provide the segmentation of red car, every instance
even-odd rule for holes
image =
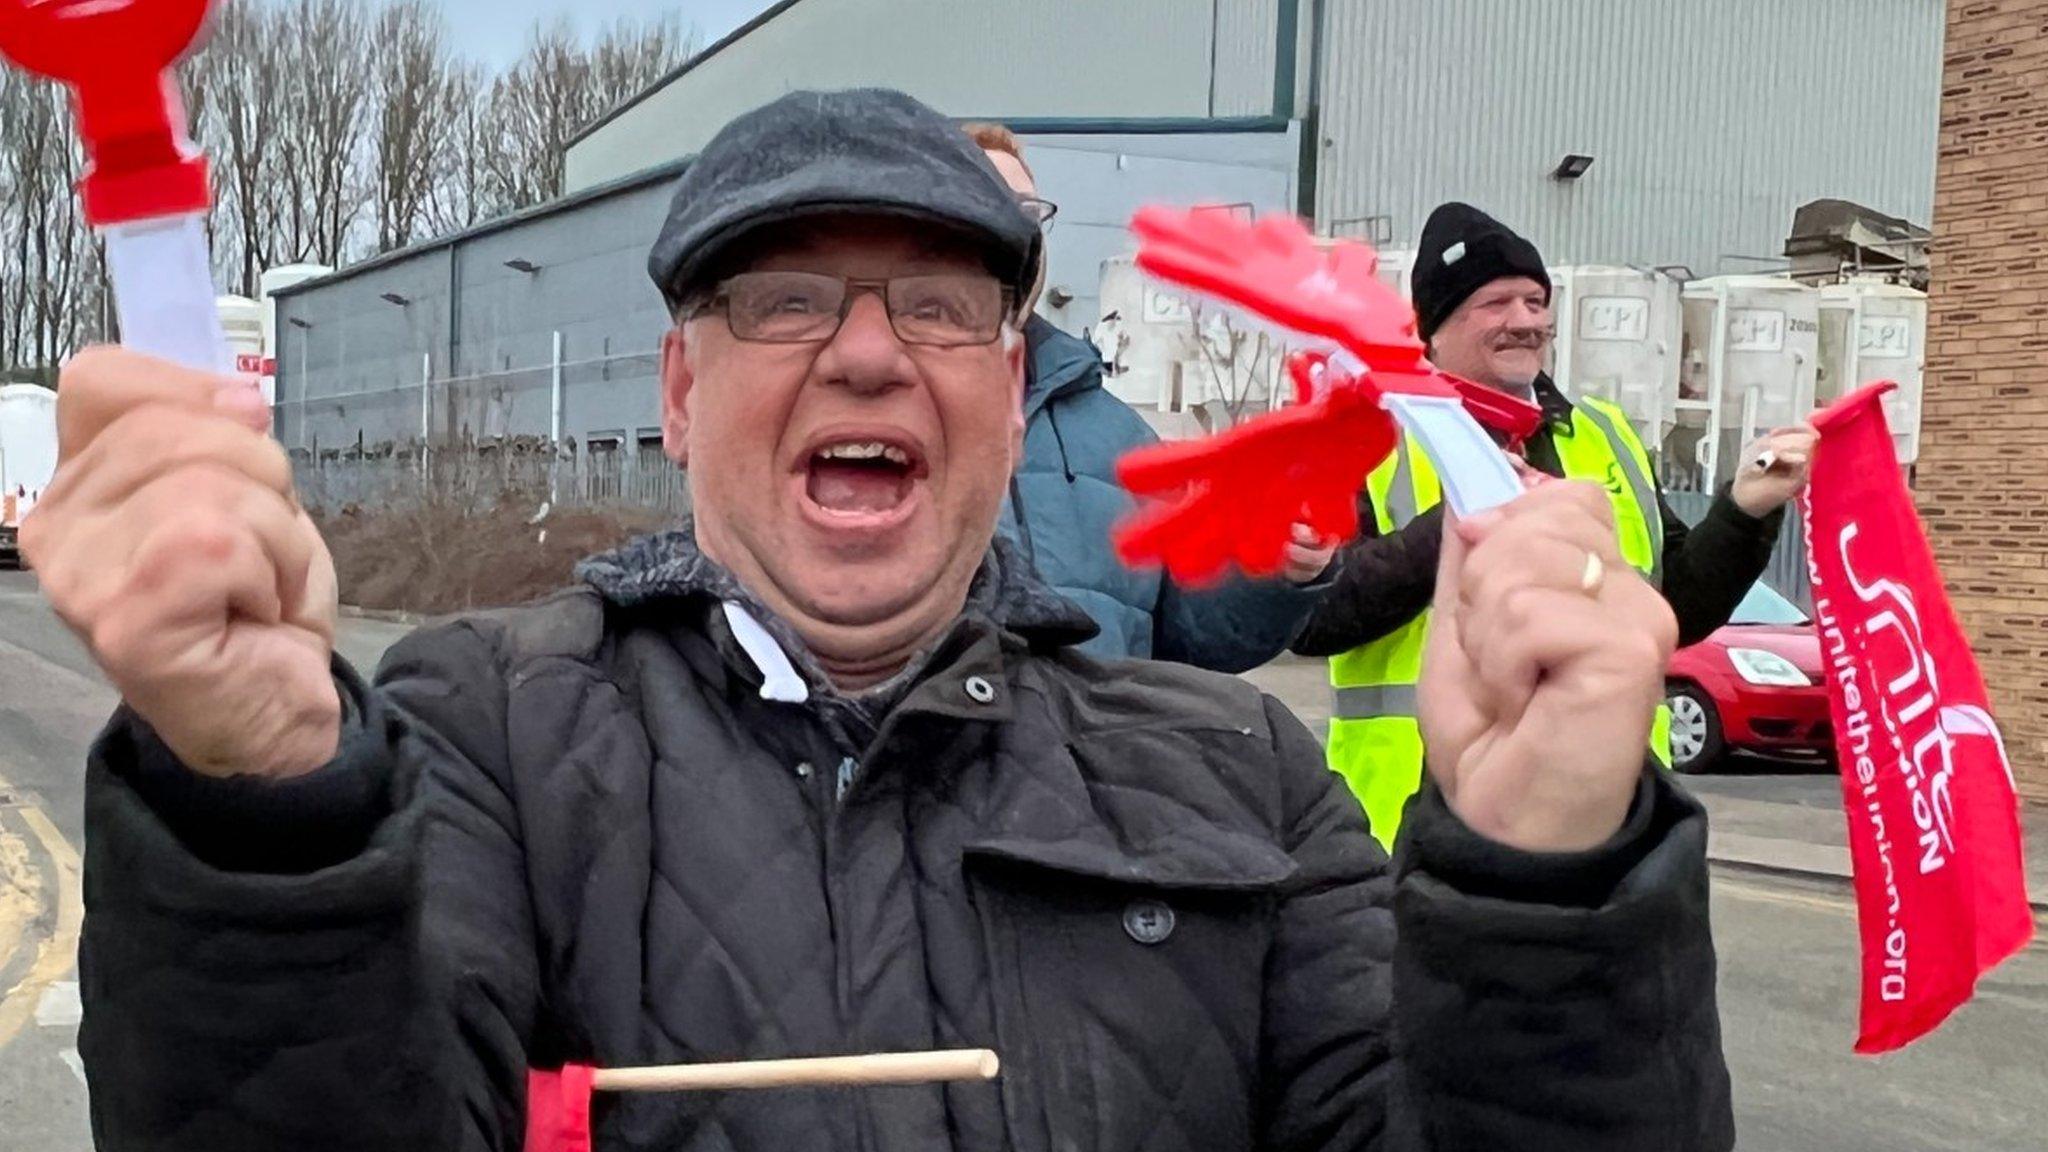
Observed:
[[[1778,757],[1821,761],[1833,755],[1833,737],[1818,634],[1809,617],[1784,597],[1759,581],[1746,595],[1728,624],[1703,641],[1675,653],[1667,674],[1667,702],[1671,709],[1673,767],[1681,773],[1707,771],[1732,749]]]

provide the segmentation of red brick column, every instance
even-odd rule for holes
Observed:
[[[1996,702],[2022,793],[2048,800],[2048,0],[1951,0],[1948,11],[1936,194],[1923,447],[1916,478],[1920,509]]]

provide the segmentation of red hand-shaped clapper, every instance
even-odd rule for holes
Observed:
[[[1177,584],[1198,588],[1219,580],[1232,563],[1253,576],[1270,576],[1281,569],[1294,522],[1305,522],[1325,539],[1347,540],[1358,531],[1355,499],[1367,473],[1395,447],[1394,423],[1362,388],[1338,387],[1313,400],[1242,424],[1207,440],[1167,443],[1130,453],[1119,462],[1119,478],[1138,495],[1175,497],[1138,510],[1116,529],[1115,545],[1126,564],[1163,563]]]
[[[1357,530],[1355,499],[1364,478],[1396,445],[1395,427],[1364,382],[1368,374],[1377,385],[1439,390],[1416,336],[1412,310],[1376,278],[1376,255],[1363,245],[1341,244],[1323,252],[1298,220],[1275,216],[1250,225],[1223,213],[1147,208],[1132,223],[1142,242],[1137,263],[1146,272],[1319,343],[1337,345],[1368,370],[1325,374],[1321,357],[1292,359],[1289,364],[1302,404],[1246,422],[1207,441],[1164,444],[1133,452],[1119,462],[1119,478],[1135,495],[1156,500],[1117,528],[1114,544],[1126,564],[1163,563],[1177,583],[1197,587],[1220,579],[1232,562],[1254,576],[1278,572],[1297,520],[1327,539],[1348,540]]]
[[[0,53],[29,70],[69,85],[75,93],[79,130],[92,168],[81,184],[87,220],[100,225],[206,210],[209,203],[206,163],[192,151],[184,129],[185,117],[168,69],[190,46],[207,16],[209,0],[0,0]]]
[[[1411,307],[1376,277],[1377,255],[1365,245],[1341,241],[1324,248],[1292,217],[1272,216],[1250,225],[1226,213],[1147,208],[1132,221],[1141,242],[1137,263],[1145,272],[1338,352],[1297,354],[1288,362],[1301,404],[1251,420],[1207,441],[1158,445],[1130,453],[1119,464],[1119,477],[1135,495],[1156,500],[1117,527],[1115,544],[1125,564],[1163,563],[1176,582],[1197,586],[1219,579],[1232,562],[1254,576],[1279,571],[1297,520],[1327,539],[1347,539],[1357,531],[1355,499],[1364,479],[1396,446],[1396,426],[1379,402],[1387,392],[1459,398],[1480,422],[1517,441],[1535,429],[1541,412],[1532,404],[1439,374],[1427,361]]]
[[[1299,220],[1277,214],[1249,224],[1230,214],[1147,207],[1134,216],[1132,228],[1141,241],[1137,264],[1146,272],[1317,342],[1341,347],[1374,370],[1429,372],[1411,306],[1377,278],[1377,255],[1368,245],[1340,241],[1323,250]]]

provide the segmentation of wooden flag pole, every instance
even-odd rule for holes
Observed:
[[[995,1051],[963,1050],[595,1070],[592,1085],[596,1090],[617,1092],[746,1090],[775,1088],[895,1085],[995,1079],[1001,1065]]]

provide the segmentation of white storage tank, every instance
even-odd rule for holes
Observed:
[[[280,266],[264,271],[259,278],[262,313],[262,345],[261,354],[268,368],[264,373],[266,394],[274,393],[275,383],[274,375],[277,343],[276,333],[277,323],[275,294],[289,287],[331,274],[335,269],[327,265],[301,263]]]
[[[13,509],[13,517],[5,521],[7,527],[18,527],[20,518],[25,516],[55,474],[58,456],[55,392],[35,384],[0,384],[0,494],[10,498],[6,504]]]
[[[1277,386],[1284,373],[1284,354],[1271,338],[1212,304],[1197,307],[1194,301],[1141,272],[1129,257],[1118,257],[1103,263],[1100,296],[1102,315],[1088,334],[1105,361],[1105,388],[1140,412],[1163,437],[1182,438],[1213,431],[1276,405],[1283,392]]]
[[[1412,275],[1417,253],[1414,249],[1388,249],[1378,252],[1377,274],[1380,280],[1397,291],[1404,300],[1412,300]]]
[[[1883,401],[1885,412],[1901,465],[1917,462],[1924,383],[1927,305],[1925,292],[1881,280],[1853,280],[1820,287],[1820,355],[1815,402],[1823,406],[1866,384],[1887,380],[1899,384]]]
[[[266,402],[274,402],[271,396],[270,373],[265,370],[265,362],[263,306],[256,301],[242,296],[229,295],[217,298],[217,309],[236,372],[256,374],[265,378]]]
[[[1682,289],[1682,345],[1674,427],[1666,439],[1663,463],[1668,486],[1710,492],[1733,475],[1740,448],[1761,433],[1806,419],[1814,409],[1819,357],[1819,291],[1781,277],[1741,275],[1695,280]]]
[[[1169,293],[1140,271],[1129,257],[1120,257],[1103,262],[1100,292],[1101,318],[1089,334],[1106,364],[1105,387],[1114,395],[1140,410],[1171,411],[1176,391],[1176,365],[1193,355],[1192,311],[1184,300]]]
[[[1662,271],[1600,265],[1551,267],[1553,314],[1556,332],[1552,348],[1552,379],[1569,398],[1601,397],[1622,407],[1648,446],[1661,443],[1670,430],[1678,387],[1678,366],[1682,327],[1679,283]]]

